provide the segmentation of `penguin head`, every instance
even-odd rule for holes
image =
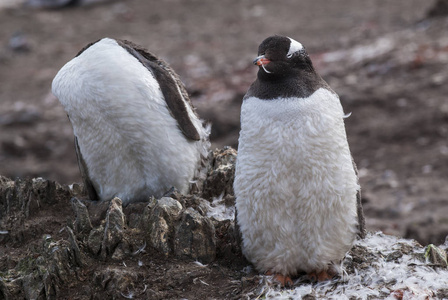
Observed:
[[[275,35],[267,38],[260,44],[258,51],[258,57],[252,62],[260,67],[258,74],[258,77],[264,79],[273,79],[298,75],[304,71],[315,72],[310,58],[302,44],[291,38],[284,36]]]

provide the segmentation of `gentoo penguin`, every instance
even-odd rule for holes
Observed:
[[[254,62],[259,68],[256,81],[252,84],[244,97],[241,112],[241,127],[234,185],[238,222],[241,231],[243,253],[258,270],[273,275],[283,285],[292,284],[291,277],[303,272],[307,273],[312,280],[327,280],[338,273],[332,265],[340,262],[353,243],[360,226],[360,235],[364,234],[362,211],[359,196],[360,187],[348,144],[343,120],[344,113],[338,96],[316,72],[308,55],[301,43],[285,36],[270,36],[259,45],[258,56]]]
[[[203,159],[208,156],[209,142],[209,130],[198,117],[178,76],[167,64],[142,48],[128,41],[104,38],[85,47],[59,71],[52,83],[52,91],[62,104],[72,124],[79,165],[90,199],[106,200],[116,197],[122,198],[123,204],[145,200],[150,196],[160,197],[171,188],[175,187],[182,193],[187,193],[190,187],[190,183],[196,176]]]

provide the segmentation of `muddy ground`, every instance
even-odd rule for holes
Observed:
[[[351,0],[279,1],[190,1],[173,0],[157,1],[132,0],[126,1],[112,1],[97,5],[54,10],[31,9],[10,1],[0,2],[0,110],[0,174],[11,178],[42,177],[68,184],[80,181],[73,144],[71,127],[61,106],[50,92],[51,81],[58,70],[86,44],[106,36],[130,40],[146,47],[166,60],[180,74],[201,116],[213,122],[212,140],[214,148],[229,145],[237,147],[239,109],[242,97],[255,76],[256,69],[251,63],[256,54],[258,45],[265,37],[274,34],[288,35],[302,42],[307,48],[318,71],[339,95],[346,112],[353,112],[346,122],[350,146],[359,170],[368,229],[416,239],[423,244],[443,242],[448,233],[448,83],[448,21],[447,17],[427,18],[427,12],[434,1],[401,0],[393,1],[377,0],[361,1]],[[42,216],[42,224],[47,224],[47,216]]]

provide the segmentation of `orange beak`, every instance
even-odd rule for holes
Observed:
[[[263,55],[259,56],[253,61],[253,63],[254,65],[263,66],[267,65],[270,61],[269,59],[265,58],[265,56]]]

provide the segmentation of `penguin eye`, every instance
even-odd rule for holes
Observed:
[[[292,52],[294,53],[287,54],[287,56],[286,56],[288,59],[294,56],[297,52]]]

